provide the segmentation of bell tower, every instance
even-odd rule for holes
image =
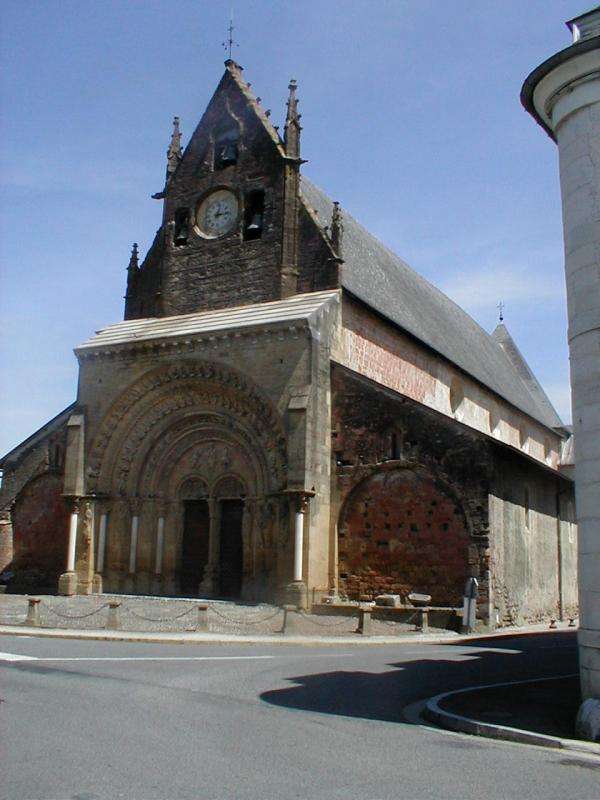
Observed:
[[[169,316],[275,300],[299,292],[298,268],[300,197],[300,119],[295,81],[290,82],[283,139],[244,77],[242,67],[230,58],[225,63],[225,72],[204,114],[183,151],[181,145],[180,119],[176,116],[168,150],[165,187],[152,196],[163,203],[162,223],[144,262],[129,265],[125,319],[149,316]]]

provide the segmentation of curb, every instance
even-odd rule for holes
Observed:
[[[187,633],[115,631],[79,629],[57,629],[34,627],[1,625],[0,635],[72,639],[95,641],[127,642],[171,644],[214,644],[218,643],[237,644],[273,644],[334,645],[353,645],[434,644],[455,644],[461,641],[457,634],[448,633],[442,636],[433,634],[413,634],[405,636],[384,637],[355,635],[351,636],[325,637],[294,635],[243,635],[219,633]]]
[[[577,673],[566,675],[561,675],[545,678],[532,679],[474,686],[439,694],[426,701],[423,711],[424,718],[446,729],[457,732],[520,743],[573,751],[582,752],[592,755],[600,756],[600,744],[542,734],[502,725],[484,722],[452,713],[441,708],[440,703],[446,698],[464,693],[487,689],[541,682],[545,681],[576,677]]]

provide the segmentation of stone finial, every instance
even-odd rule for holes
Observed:
[[[167,183],[175,171],[182,157],[181,138],[181,133],[179,128],[180,118],[175,115],[173,122],[173,130],[169,147],[167,151],[167,171],[166,175]]]
[[[300,158],[300,136],[301,128],[300,123],[301,115],[298,114],[298,100],[296,96],[297,84],[295,79],[291,79],[289,86],[289,97],[287,103],[287,112],[284,133],[284,142],[286,154],[293,158]]]
[[[134,243],[133,245],[129,263],[128,266],[128,272],[136,272],[139,266],[138,249],[138,244]]]
[[[342,255],[342,242],[344,229],[343,224],[342,215],[339,202],[335,201],[333,207],[330,234],[331,244],[340,259]]]

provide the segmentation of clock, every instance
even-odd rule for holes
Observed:
[[[205,238],[217,238],[230,232],[236,225],[238,220],[239,206],[238,199],[234,193],[226,189],[220,189],[211,193],[200,201],[196,214],[196,227]]]

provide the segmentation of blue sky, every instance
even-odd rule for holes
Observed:
[[[302,2],[234,2],[235,56],[277,125],[283,118],[289,77],[298,79],[303,125],[304,172],[414,268],[456,300],[488,331],[496,325],[498,300],[506,302],[506,324],[565,421],[570,419],[561,219],[556,146],[520,107],[519,94],[524,77],[540,62],[571,41],[563,22],[587,9],[579,0],[306,0]],[[3,179],[0,281],[2,421],[0,452],[6,452],[76,398],[77,364],[71,349],[99,328],[122,318],[125,272],[133,240],[144,253],[160,223],[161,205],[149,196],[162,188],[172,116],[179,114],[186,143],[222,74],[229,5],[199,0],[31,0],[4,0],[1,38],[2,97],[1,174]]]

